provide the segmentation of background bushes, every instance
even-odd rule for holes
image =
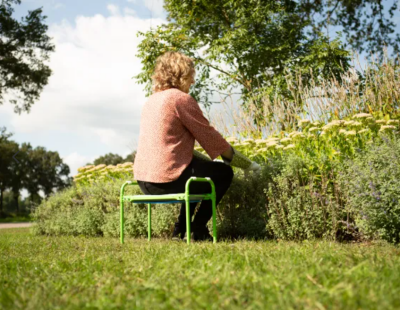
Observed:
[[[325,81],[316,98],[313,88],[302,88],[300,78],[291,90],[297,104],[279,98],[274,103],[267,100],[261,108],[248,103],[249,107],[233,117],[234,124],[221,130],[235,148],[264,167],[259,177],[252,174],[245,176],[242,171],[236,170],[232,185],[217,208],[218,216],[217,223],[220,237],[273,238],[292,240],[322,238],[334,240],[381,238],[396,243],[400,242],[399,188],[400,118],[398,107],[398,91],[400,83],[400,71],[397,62],[385,61],[378,64],[370,64],[364,73],[347,72],[343,77],[344,85],[339,85],[335,79]],[[133,179],[133,162],[114,165],[101,164],[78,168],[79,174],[74,177],[74,186],[51,197],[42,203],[35,212],[37,223],[37,233],[52,234],[80,234],[94,236],[119,236],[119,191],[124,181]],[[154,205],[153,236],[165,237],[170,236],[180,205]],[[126,208],[126,234],[133,237],[146,236],[147,224],[147,208],[143,204]],[[127,187],[128,194],[141,194],[139,187]],[[197,151],[204,151],[197,145]]]
[[[345,209],[341,191],[335,182],[335,166],[324,174],[314,175],[306,168],[310,166],[309,158],[300,158],[292,154],[284,158],[284,162],[282,173],[274,178],[273,181],[265,191],[268,199],[268,213],[269,219],[267,227],[276,238],[290,240],[297,240],[321,238],[340,239],[349,238],[349,232],[343,229],[343,223],[347,216]]]
[[[347,206],[354,215],[356,224],[365,237],[372,238],[376,237],[385,239],[390,242],[400,243],[400,139],[395,138],[384,137],[381,142],[373,145],[365,151],[361,152],[353,159],[347,162],[347,167],[340,176],[342,186],[346,193],[347,202]]]
[[[113,181],[101,181],[83,186],[74,186],[64,191],[53,195],[45,201],[34,211],[33,216],[37,224],[35,228],[35,234],[60,235],[75,235],[119,237],[119,200],[120,188],[125,181],[134,179],[132,177]],[[262,173],[262,180],[251,176],[246,178],[238,171],[228,192],[221,202],[217,209],[217,224],[220,237],[240,237],[261,238],[266,236],[266,198],[262,191],[263,185],[272,179],[271,169],[266,167]],[[179,212],[180,204],[158,204],[152,206],[152,236],[157,237],[170,237],[173,227]],[[136,237],[147,237],[147,204],[133,204],[125,202],[125,232],[127,236]],[[143,194],[138,186],[127,186],[125,190],[127,195]]]

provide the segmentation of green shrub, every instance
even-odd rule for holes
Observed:
[[[274,159],[270,159],[269,164],[264,166],[259,176],[252,174],[247,177],[239,169],[235,169],[235,176],[231,185],[227,192],[221,201],[217,209],[218,217],[217,225],[219,234],[224,237],[242,238],[244,237],[257,239],[271,236],[266,229],[266,224],[268,220],[267,209],[267,201],[263,190],[272,180],[274,176],[278,174],[281,169],[281,162],[279,158]],[[208,227],[211,229],[211,220]]]
[[[361,152],[352,160],[347,163],[348,167],[340,177],[342,187],[346,190],[348,207],[356,214],[356,223],[361,233],[370,238],[379,237],[391,242],[400,243],[400,187],[399,183],[400,177],[400,138],[384,137],[382,141],[370,146],[365,152]]]
[[[276,238],[290,240],[297,240],[321,238],[336,240],[346,240],[360,237],[360,233],[367,237],[380,237],[393,242],[399,242],[400,210],[398,203],[400,190],[397,181],[400,175],[398,156],[400,149],[400,142],[393,143],[386,139],[387,143],[377,146],[369,143],[362,146],[371,150],[363,154],[358,154],[353,162],[332,159],[329,153],[315,152],[312,146],[317,144],[309,144],[300,155],[296,153],[277,154],[263,159],[267,161],[259,176],[252,174],[245,176],[241,170],[236,170],[232,184],[217,208],[217,218],[218,234],[220,238]],[[119,237],[119,199],[120,189],[125,180],[109,181],[101,180],[85,185],[76,185],[45,200],[33,213],[37,223],[36,232],[40,234],[63,235],[109,236]],[[166,205],[153,205],[152,232],[153,237],[170,237],[181,204],[168,204]],[[147,237],[147,206],[143,204],[135,205],[126,202],[125,214],[126,222],[125,231],[127,236],[136,237]],[[139,186],[126,186],[127,195],[142,194]],[[212,227],[211,220],[209,226],[210,231]],[[381,136],[376,142],[381,141]]]
[[[276,238],[290,240],[297,240],[321,238],[334,239],[342,239],[351,237],[347,228],[344,224],[344,220],[348,215],[345,210],[341,192],[335,182],[335,173],[336,167],[332,166],[330,171],[318,175],[310,173],[309,166],[315,164],[309,157],[301,158],[294,155],[290,155],[284,158],[284,164],[281,174],[276,176],[271,184],[264,190],[268,199],[268,213],[269,219],[267,228]]]
[[[109,182],[101,180],[85,186],[76,185],[58,193],[45,200],[33,213],[34,219],[37,223],[35,230],[36,234],[59,235],[75,235],[119,237],[120,222],[119,211],[119,199],[120,189],[125,180],[118,180],[114,182]],[[252,174],[246,178],[241,171],[237,170],[231,186],[217,208],[217,224],[219,237],[235,237],[262,238],[267,236],[266,225],[267,221],[266,212],[266,198],[263,192],[263,188],[280,169],[277,160],[273,164],[265,167],[260,177],[256,177]],[[152,205],[152,237],[169,237],[172,233],[174,223],[178,215],[180,208],[180,204],[160,204]],[[125,235],[133,237],[147,237],[147,204],[137,204],[125,203]],[[138,186],[127,186],[125,190],[127,195],[143,194]],[[212,221],[209,221],[209,229],[212,230]]]
[[[115,237],[119,236],[119,203],[120,189],[125,180],[117,180],[108,182],[104,181],[95,182],[89,186],[79,186],[75,185],[65,190],[52,195],[38,206],[33,213],[33,217],[36,222],[35,229],[35,234],[58,235],[113,236]],[[138,237],[147,235],[147,207],[143,204],[133,204],[125,202],[125,232],[127,236]],[[153,206],[152,231],[154,236],[164,236],[170,234],[173,228],[173,224],[176,218],[179,206],[170,204]],[[130,195],[143,194],[138,186],[126,186],[126,194]]]

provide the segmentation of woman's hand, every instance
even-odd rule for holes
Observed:
[[[253,171],[258,174],[259,173],[261,172],[261,166],[257,163],[253,161],[250,166],[250,167],[244,170],[246,172]]]
[[[261,170],[261,166],[255,162],[253,161],[249,168],[248,168],[244,170],[243,169],[245,178],[248,178],[249,176],[250,171],[253,171],[256,176],[258,176],[260,174]]]

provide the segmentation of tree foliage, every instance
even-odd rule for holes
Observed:
[[[94,160],[93,165],[98,165],[102,164],[109,165],[115,165],[127,162],[134,162],[136,151],[131,152],[133,153],[127,155],[125,159],[121,156],[117,154],[109,153],[99,157],[98,158]],[[91,163],[86,164],[91,166]]]
[[[383,46],[392,47],[394,56],[399,53],[400,34],[396,30],[396,21],[394,18],[396,11],[398,15],[398,0],[336,0],[299,0],[299,11],[302,19],[310,21],[311,29],[311,33],[316,34],[322,30],[332,28],[331,26],[338,26],[342,28],[345,36],[345,41],[348,46],[361,53],[365,51],[376,53],[383,57]]]
[[[235,88],[240,88],[241,99],[245,102],[252,100],[258,103],[265,94],[273,97],[277,95],[290,96],[284,77],[287,73],[293,75],[300,70],[309,74],[310,70],[318,77],[327,77],[333,74],[340,80],[339,73],[348,68],[349,54],[341,45],[338,39],[330,40],[320,32],[313,36],[307,35],[307,28],[310,24],[309,20],[303,19],[299,13],[299,5],[295,1],[237,0],[224,0],[218,1],[204,0],[200,1],[190,0],[166,0],[164,6],[168,13],[168,23],[146,33],[141,32],[137,34],[144,37],[139,47],[138,57],[142,59],[143,68],[141,73],[135,77],[139,83],[145,83],[148,96],[151,92],[151,77],[157,57],[168,50],[181,51],[196,60],[196,82],[191,91],[191,95],[207,107],[212,103],[210,95],[215,91],[221,94],[233,93]],[[212,69],[218,72],[218,80],[212,79],[210,73]]]
[[[19,114],[23,111],[29,112],[32,104],[38,99],[43,88],[48,83],[48,79],[51,74],[51,70],[46,64],[50,52],[54,51],[54,46],[50,41],[50,37],[46,35],[48,27],[44,22],[46,17],[42,15],[42,9],[38,9],[31,11],[19,21],[13,18],[14,9],[12,5],[17,5],[22,2],[19,0],[1,0],[0,5],[0,105],[5,100],[15,105],[14,112]],[[18,105],[22,102],[22,108]]]
[[[0,213],[3,209],[3,192],[8,189],[12,191],[17,212],[18,210],[18,200],[21,189],[26,189],[30,195],[31,201],[38,203],[41,201],[40,190],[44,192],[46,198],[56,191],[67,187],[72,184],[72,178],[68,177],[70,170],[68,166],[62,160],[57,152],[48,151],[44,148],[39,146],[33,149],[29,142],[20,144],[8,139],[13,135],[6,132],[6,128],[1,128],[0,133]]]

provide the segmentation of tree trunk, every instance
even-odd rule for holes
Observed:
[[[18,215],[19,211],[19,202],[18,200],[19,196],[19,192],[15,193],[15,191],[13,194],[16,207],[16,212]]]
[[[0,214],[2,213],[3,209],[3,194],[4,190],[2,186],[0,189]]]

